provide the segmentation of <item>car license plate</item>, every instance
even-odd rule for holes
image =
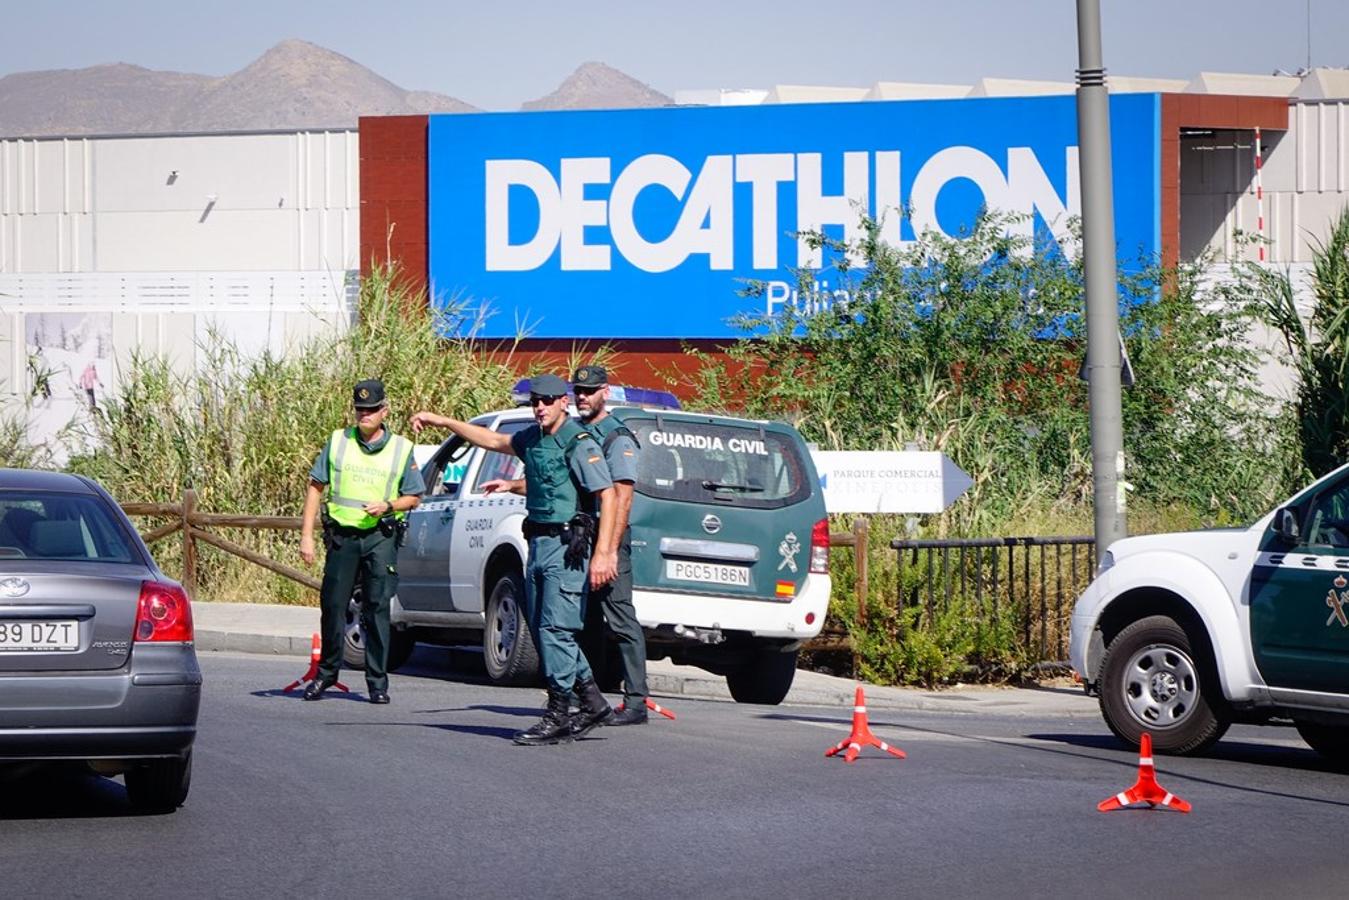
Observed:
[[[79,633],[77,620],[24,620],[0,622],[0,652],[59,651],[73,651],[78,649]]]
[[[747,587],[750,583],[750,572],[748,566],[743,566],[682,560],[666,560],[665,575],[667,579],[715,584],[721,584]]]

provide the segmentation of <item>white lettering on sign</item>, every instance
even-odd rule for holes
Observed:
[[[614,251],[635,268],[654,273],[670,271],[694,256],[705,257],[708,269],[719,271],[735,269],[734,215],[737,186],[749,193],[751,266],[757,270],[775,270],[785,263],[778,258],[778,236],[841,227],[847,242],[861,239],[860,216],[869,209],[878,220],[883,241],[901,247],[901,210],[907,205],[915,231],[933,230],[945,235],[937,215],[938,196],[949,183],[964,179],[980,190],[986,208],[1018,215],[1008,230],[1021,237],[1033,237],[1033,214],[1038,213],[1065,251],[1073,250],[1067,219],[1080,213],[1078,147],[1067,147],[1063,162],[1067,196],[1059,196],[1037,155],[1028,147],[1009,147],[1004,166],[985,152],[969,146],[951,146],[931,155],[917,170],[907,200],[900,194],[901,155],[900,151],[847,151],[837,160],[826,160],[822,153],[709,155],[695,175],[683,162],[665,154],[648,154],[635,158],[614,176],[609,157],[561,158],[558,178],[535,160],[505,159],[485,161],[485,262],[487,271],[526,271],[540,268],[559,251],[562,271],[609,271]],[[639,196],[647,190],[667,192],[681,205],[677,220],[663,233],[642,232],[633,218]],[[533,235],[512,244],[510,224],[512,194],[518,202],[523,191],[532,196],[538,212]],[[821,249],[798,237],[795,266],[814,269],[822,265]],[[796,185],[794,222],[782,222],[777,189],[788,182]],[[823,192],[825,163],[841,168],[843,189],[837,194]],[[610,243],[586,241],[586,229],[608,225]]]
[[[759,455],[768,455],[765,441],[755,438],[732,437],[724,440],[721,436],[672,432],[652,431],[646,440],[653,446],[658,446],[707,450],[728,450],[735,453]]]

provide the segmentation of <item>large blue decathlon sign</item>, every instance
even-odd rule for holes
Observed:
[[[429,127],[429,267],[433,296],[491,310],[479,334],[488,337],[667,338],[714,338],[740,334],[728,320],[740,313],[770,313],[797,302],[795,269],[818,269],[819,288],[828,294],[831,260],[798,234],[817,230],[837,239],[859,237],[861,210],[883,221],[884,239],[899,246],[928,228],[956,237],[984,207],[1030,216],[1018,229],[1041,231],[1066,245],[1069,217],[1081,214],[1074,96],[607,111],[432,115]],[[1116,234],[1121,256],[1130,260],[1160,252],[1159,105],[1158,94],[1111,97]],[[742,293],[750,281],[766,285],[757,297]]]

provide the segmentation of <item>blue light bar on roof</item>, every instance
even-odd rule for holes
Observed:
[[[678,410],[682,408],[677,398],[670,392],[638,387],[610,384],[610,402],[617,404]],[[530,380],[525,378],[518,381],[513,387],[511,393],[513,402],[517,405],[529,405]]]

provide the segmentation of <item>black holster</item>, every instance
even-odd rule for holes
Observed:
[[[392,515],[386,515],[378,520],[377,527],[384,536],[395,538],[395,548],[401,548],[404,542],[408,528],[407,519],[399,519]]]
[[[564,558],[564,566],[571,569],[582,569],[590,556],[596,535],[597,523],[593,517],[585,513],[576,513],[564,528],[562,538],[565,545]]]

